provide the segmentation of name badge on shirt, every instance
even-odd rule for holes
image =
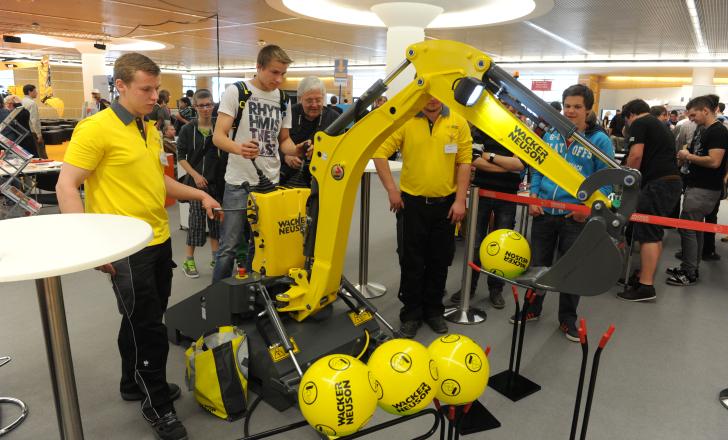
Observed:
[[[457,153],[458,148],[457,144],[446,144],[444,148],[444,152],[447,154],[452,154]]]
[[[166,167],[168,164],[166,153],[167,152],[161,151],[159,156],[160,162],[162,165]]]

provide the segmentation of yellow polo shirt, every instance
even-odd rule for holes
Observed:
[[[162,145],[160,136],[153,123],[145,121],[146,140],[142,135],[133,116],[115,101],[111,107],[79,122],[75,129],[64,157],[64,162],[92,172],[84,183],[85,199],[85,212],[93,213],[115,214],[137,218],[146,222],[152,226],[154,235],[149,245],[161,244],[170,237],[167,212],[164,206],[166,191],[164,181],[164,168],[161,162]]]
[[[433,197],[443,197],[453,193],[457,190],[456,175],[456,165],[472,163],[472,139],[467,121],[463,117],[451,113],[444,104],[441,114],[432,125],[429,120],[422,112],[415,116],[396,131],[380,146],[372,158],[388,158],[397,150],[401,151],[403,162],[400,180],[400,190],[411,195]]]

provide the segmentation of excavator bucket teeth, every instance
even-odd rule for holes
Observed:
[[[599,219],[592,218],[587,223],[576,241],[564,255],[549,269],[539,274],[532,282],[534,287],[541,290],[547,290],[583,296],[594,296],[604,293],[614,286],[622,272],[624,255],[607,231],[605,223]]]

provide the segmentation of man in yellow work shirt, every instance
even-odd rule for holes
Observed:
[[[114,67],[115,84],[120,96],[110,107],[80,122],[75,129],[66,153],[56,189],[61,213],[101,213],[122,215],[141,219],[153,227],[153,239],[146,248],[126,258],[101,266],[99,270],[110,274],[119,309],[123,317],[117,341],[122,360],[121,396],[125,400],[142,400],[142,414],[151,425],[159,440],[187,440],[186,429],[177,418],[172,401],[181,395],[179,387],[166,381],[166,366],[168,351],[167,332],[162,320],[171,291],[172,271],[172,252],[167,213],[164,206],[165,196],[189,200],[199,200],[210,218],[220,205],[205,192],[179,183],[162,173],[167,162],[159,133],[143,116],[151,111],[157,99],[160,82],[160,69],[152,60],[138,53],[129,53],[117,58]],[[78,190],[82,183],[85,189],[85,207]]]
[[[442,302],[448,270],[454,255],[454,225],[464,218],[466,210],[466,192],[469,184],[472,142],[469,127],[465,119],[453,113],[437,99],[431,98],[421,112],[396,131],[374,154],[374,161],[379,177],[388,193],[390,208],[397,216],[397,242],[401,272],[399,298],[403,305],[400,311],[400,332],[404,337],[413,338],[424,320],[436,333],[447,333],[448,327],[443,317],[444,307]],[[402,153],[403,164],[399,189],[394,181],[387,160],[397,149]]]

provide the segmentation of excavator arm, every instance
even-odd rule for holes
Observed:
[[[506,147],[521,159],[593,209],[581,238],[550,270],[532,270],[523,281],[538,288],[587,295],[602,293],[614,284],[621,270],[623,258],[620,245],[627,220],[634,210],[639,183],[639,172],[623,169],[586,140],[569,121],[496,66],[487,55],[470,46],[453,41],[433,40],[411,45],[407,50],[406,61],[384,80],[379,80],[346,112],[325,131],[316,134],[311,164],[312,190],[307,207],[304,253],[307,263],[304,268],[291,269],[292,287],[286,292],[276,296],[280,312],[287,312],[299,322],[334,301],[340,289],[347,241],[355,198],[366,164],[380,145],[396,130],[421,110],[431,95]],[[501,101],[516,105],[538,128],[558,130],[566,139],[575,139],[611,166],[585,178],[517,117],[507,110]],[[385,104],[360,119],[364,109],[386,90],[386,85],[410,63],[414,64],[417,74],[414,80]],[[617,195],[614,203],[598,190],[605,185],[614,185]],[[343,129],[353,121],[357,121],[347,132]]]

